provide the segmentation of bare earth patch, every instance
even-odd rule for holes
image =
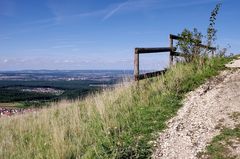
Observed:
[[[200,87],[194,91],[190,92],[183,101],[184,105],[178,112],[177,116],[168,121],[168,129],[167,129],[161,133],[157,141],[157,145],[154,153],[152,156],[153,158],[174,159],[193,159],[197,158],[198,153],[203,152],[208,144],[216,135],[220,134],[222,128],[233,128],[240,122],[234,118],[229,114],[233,114],[237,115],[240,110],[240,58],[227,65],[227,67],[235,68],[223,71],[216,77],[210,80]],[[239,149],[239,142],[235,142],[236,151]],[[232,151],[238,156],[239,152]]]

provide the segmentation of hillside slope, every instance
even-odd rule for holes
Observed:
[[[127,158],[147,158],[152,155],[153,142],[157,137],[159,132],[166,128],[165,122],[176,115],[177,110],[182,106],[181,102],[184,98],[185,94],[193,90],[205,82],[209,78],[218,74],[220,70],[224,69],[224,65],[232,59],[230,58],[218,57],[206,60],[204,65],[199,65],[199,63],[179,63],[169,69],[165,75],[154,78],[141,81],[138,83],[125,83],[114,88],[107,89],[99,93],[94,94],[82,100],[72,102],[68,101],[57,103],[50,108],[32,113],[10,117],[0,117],[0,159],[8,158],[15,159],[35,159],[49,158],[53,159],[66,158],[97,158],[101,159],[112,158],[126,159]]]
[[[211,79],[203,85],[194,91],[189,93],[186,97],[183,103],[183,107],[178,111],[177,116],[168,121],[168,129],[161,133],[158,139],[158,146],[153,156],[155,158],[174,159],[172,158],[186,159],[184,158],[192,159],[197,158],[200,152],[204,151],[208,143],[216,136],[220,133],[222,129],[227,128],[231,129],[235,128],[237,124],[240,124],[240,120],[235,120],[232,118],[232,114],[240,113],[240,68],[240,59],[239,59],[226,66],[232,69],[230,69],[223,71],[216,77]],[[237,156],[240,157],[240,152],[238,152]],[[240,147],[240,142],[239,145],[235,145],[236,147]]]

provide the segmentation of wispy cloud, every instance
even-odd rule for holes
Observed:
[[[7,63],[8,61],[8,59],[4,59],[3,62],[3,63]]]
[[[122,8],[127,5],[129,5],[127,4],[131,1],[128,1],[121,3],[116,6],[118,7],[116,7],[111,10],[110,9],[108,13],[107,14],[107,15],[104,16],[103,20],[107,20],[108,19],[112,16]]]
[[[105,12],[104,7],[103,9],[93,10],[87,10],[81,9],[81,2],[79,1],[72,1],[63,3],[59,3],[59,1],[49,0],[49,3],[47,3],[48,8],[49,8],[53,15],[55,20],[59,22],[63,22],[66,20],[74,19],[79,18],[86,18],[93,17],[101,15],[103,15]]]
[[[48,6],[51,11],[55,17],[51,19],[47,19],[38,22],[56,21],[61,22],[65,20],[73,19],[78,18],[83,18],[98,17],[96,16],[102,17],[103,21],[105,21],[109,19],[118,13],[129,12],[133,12],[145,10],[163,9],[176,8],[185,7],[204,4],[215,2],[220,2],[225,0],[203,0],[199,1],[195,0],[181,0],[183,1],[176,0],[172,0],[171,3],[167,0],[124,0],[123,2],[119,3],[111,3],[107,6],[104,8],[96,10],[90,10],[86,12],[81,12],[79,13],[75,12],[73,13],[58,3],[49,3]]]
[[[172,0],[170,4],[169,0],[130,0],[117,4],[115,4],[115,7],[107,8],[105,9],[106,13],[106,14],[103,18],[103,20],[106,20],[112,17],[118,12],[134,12],[144,10],[149,10],[164,9],[177,8],[184,7],[193,6],[211,3],[216,2],[221,2],[224,0],[200,0],[202,1],[184,0],[181,1],[177,0]]]
[[[68,48],[75,48],[77,46],[70,44],[66,45],[57,45],[52,47],[53,49],[57,49]]]
[[[59,7],[57,3],[49,5],[49,8],[52,12],[54,16],[47,18],[43,19],[39,19],[22,24],[22,26],[18,30],[14,32],[10,32],[6,34],[0,35],[0,40],[8,40],[12,35],[25,33],[41,29],[44,29],[60,25],[66,20],[74,20],[83,18],[88,19],[94,17],[100,17],[104,21],[105,21],[113,17],[115,14],[120,13],[136,12],[144,10],[165,9],[173,8],[177,8],[191,6],[211,3],[216,2],[222,2],[225,0],[203,0],[199,1],[195,0],[181,0],[183,1],[176,0],[172,0],[171,3],[167,0],[125,0],[121,3],[112,3],[98,10],[90,10],[86,12],[75,12],[74,14],[66,13],[64,7]],[[15,9],[16,5],[13,0],[0,0],[0,15],[12,15],[15,13]]]

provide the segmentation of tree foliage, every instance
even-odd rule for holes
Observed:
[[[200,32],[195,28],[194,27],[193,31],[187,30],[189,29],[184,29],[183,32],[178,35],[184,39],[179,40],[178,45],[180,48],[181,52],[183,52],[184,53],[186,62],[189,62],[193,60],[193,58],[195,58],[200,55],[201,51],[200,52],[200,47],[198,46],[201,42],[203,37],[202,33]]]
[[[210,46],[215,42],[216,38],[217,29],[215,27],[216,18],[218,14],[222,4],[220,3],[218,4],[217,4],[211,13],[210,20],[209,19],[210,23],[207,30],[207,37],[208,45]]]
[[[202,38],[206,38],[207,44],[209,47],[213,45],[216,40],[216,37],[217,29],[215,28],[216,18],[219,12],[220,8],[222,4],[220,3],[218,4],[217,4],[211,13],[211,14],[209,22],[210,21],[207,31],[207,35],[204,35],[194,27],[193,31],[192,31],[188,29],[184,29],[181,34],[178,35],[181,37],[182,37],[182,39],[178,41],[177,46],[179,47],[180,51],[184,53],[183,56],[185,57],[185,61],[188,62],[192,61],[198,57],[204,56],[204,57],[208,56],[209,50],[203,49],[202,50],[199,46],[204,39]]]

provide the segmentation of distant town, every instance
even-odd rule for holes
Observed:
[[[20,108],[37,107],[45,105],[50,102],[59,100],[64,99],[75,99],[82,98],[87,95],[96,91],[101,91],[103,88],[115,86],[114,85],[123,81],[127,81],[132,80],[133,71],[109,70],[75,70],[71,71],[65,70],[62,71],[58,70],[26,70],[24,71],[4,71],[0,72],[0,107],[2,108],[2,112],[15,112],[13,111],[8,111],[10,107],[10,109]]]
[[[88,80],[104,82],[108,82],[113,80],[117,80],[125,78],[131,78],[133,73],[133,71],[129,70],[72,70],[62,70],[64,71],[58,70],[26,70],[24,71],[4,71],[0,72],[0,80],[24,81],[44,80],[51,81],[57,81],[62,80],[66,81],[83,80]]]

